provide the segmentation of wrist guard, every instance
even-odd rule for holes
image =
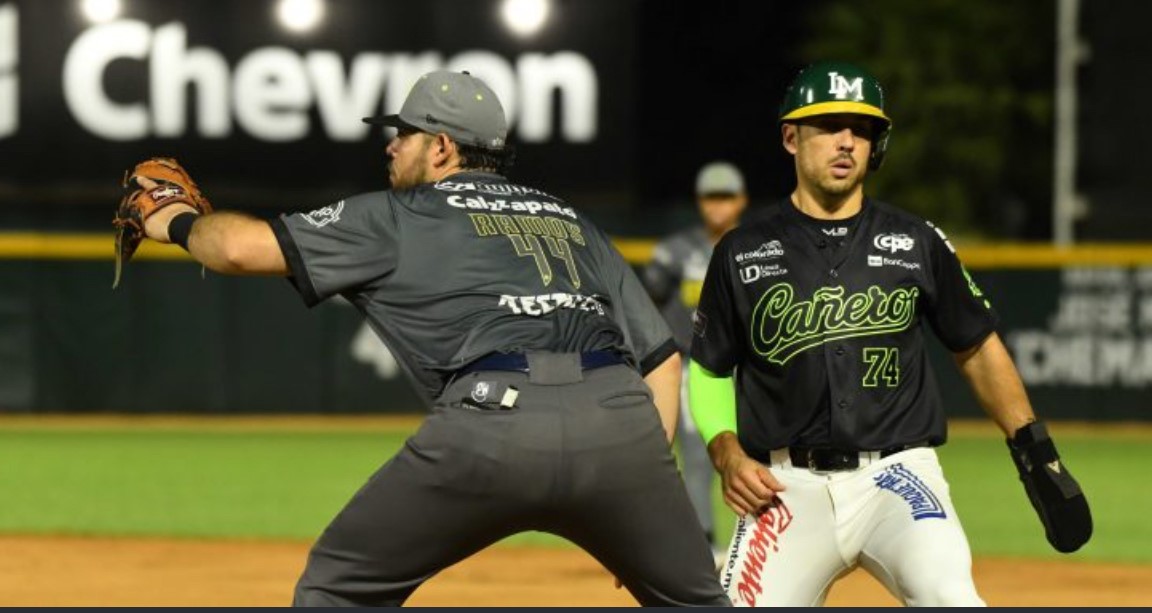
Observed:
[[[1029,499],[1044,527],[1047,540],[1058,551],[1065,553],[1076,551],[1089,540],[1092,532],[1092,519],[1086,498],[1077,482],[1059,456],[1045,425],[1041,422],[1034,422],[1019,428],[1007,443],[1012,458]]]

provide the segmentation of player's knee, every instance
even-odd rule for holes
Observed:
[[[982,607],[987,606],[979,596],[970,577],[956,577],[954,578],[941,578],[928,582],[906,591],[906,599],[908,606],[927,607],[955,607],[959,606],[974,607]]]

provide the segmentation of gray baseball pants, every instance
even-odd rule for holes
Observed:
[[[398,453],[371,477],[326,529],[313,548],[295,591],[294,606],[398,606],[434,574],[511,534],[533,530],[556,534],[582,547],[618,578],[642,606],[730,606],[715,573],[711,554],[676,467],[648,389],[638,372],[622,364],[583,371],[568,360],[544,360],[536,353],[536,363],[548,366],[530,373],[486,371],[465,374],[452,382],[434,405],[432,413]],[[519,392],[514,408],[476,408],[470,398],[487,395],[513,385]]]

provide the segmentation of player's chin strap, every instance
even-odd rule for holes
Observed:
[[[1087,501],[1078,483],[1061,460],[1044,424],[1038,421],[1022,426],[1007,442],[1012,457],[1031,503],[1045,528],[1046,538],[1055,549],[1064,553],[1076,551],[1089,540],[1093,528],[1091,515]]]

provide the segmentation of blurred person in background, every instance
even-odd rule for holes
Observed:
[[[697,173],[695,189],[697,207],[701,222],[665,238],[656,245],[652,259],[643,271],[642,280],[671,328],[686,369],[692,334],[692,320],[714,245],[730,230],[737,226],[748,202],[743,175],[735,165],[725,161],[714,161],[701,168]],[[705,534],[712,548],[718,566],[725,552],[724,544],[717,540],[712,500],[712,485],[715,475],[706,447],[689,411],[686,375],[681,400],[681,412],[676,439],[679,446],[683,478]]]

